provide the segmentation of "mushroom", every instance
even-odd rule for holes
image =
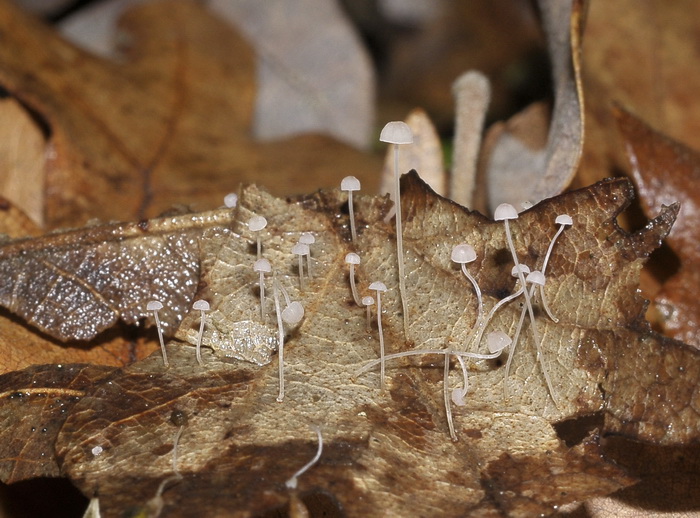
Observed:
[[[162,328],[159,318],[158,313],[163,307],[162,303],[156,300],[153,300],[147,303],[147,311],[152,311],[153,313],[157,328],[164,364],[167,369],[169,367],[169,363],[163,337]]]
[[[237,206],[238,200],[238,196],[237,194],[232,192],[232,193],[227,194],[224,198],[224,203],[227,208],[234,208]]]
[[[302,290],[304,289],[303,272],[303,256],[308,256],[310,251],[308,245],[303,243],[297,242],[292,248],[292,253],[298,256],[298,264],[300,288]]]
[[[260,259],[262,256],[261,239],[260,233],[267,225],[267,220],[263,216],[255,215],[249,219],[248,223],[248,227],[250,231],[255,233],[257,237],[257,259]]]
[[[285,483],[286,487],[293,490],[297,488],[297,481],[298,477],[302,475],[312,467],[319,459],[322,453],[323,447],[323,440],[320,428],[317,427],[313,430],[317,433],[318,443],[317,451],[314,457],[306,464],[301,468],[289,479]]]
[[[296,326],[304,318],[304,309],[301,303],[296,301],[292,302],[286,290],[277,280],[273,273],[273,296],[274,300],[278,326],[278,346],[279,368],[279,393],[277,399],[278,402],[282,402],[284,398],[284,327],[283,322],[292,326]],[[280,307],[278,290],[282,292],[287,306],[281,312]]]
[[[453,247],[451,254],[451,260],[456,263],[461,264],[461,269],[463,273],[473,285],[477,297],[478,305],[478,312],[477,325],[483,320],[483,304],[481,291],[474,277],[470,274],[466,268],[466,264],[470,263],[476,260],[476,253],[473,247],[467,244],[460,244]]]
[[[347,176],[341,180],[341,191],[348,191],[348,206],[352,240],[354,243],[357,239],[357,237],[354,217],[353,196],[353,191],[359,191],[361,187],[360,181],[355,176]]]
[[[361,302],[366,308],[366,313],[367,331],[371,331],[371,307],[375,302],[373,297],[369,296],[364,296]]]
[[[210,310],[210,306],[208,302],[204,300],[196,300],[193,305],[193,310],[200,310],[200,327],[197,340],[196,349],[196,357],[199,364],[203,365],[201,357],[201,346],[202,340],[206,319],[205,313]]]
[[[360,264],[361,260],[359,255],[351,252],[345,256],[345,261],[347,265],[348,263],[350,269],[349,274],[350,284],[353,297],[355,302],[358,306],[362,306],[362,302],[360,298],[356,287],[355,278],[355,266]]]
[[[265,313],[265,294],[264,273],[271,273],[271,266],[268,260],[264,258],[261,258],[256,261],[253,266],[253,271],[259,273],[260,306],[261,319],[264,323],[267,321]]]
[[[568,214],[561,214],[556,217],[555,224],[560,225],[558,230],[549,245],[543,262],[542,271],[543,276],[545,274],[549,259],[555,243],[567,225],[568,226],[573,225],[573,220]],[[547,304],[544,292],[544,283],[541,283],[539,291],[543,306],[549,317],[556,323],[559,321],[551,312]]]
[[[380,342],[380,358],[381,362],[380,373],[380,385],[383,390],[384,387],[385,368],[384,353],[384,342],[382,326],[381,307],[381,293],[388,291],[384,282],[376,281],[370,284],[369,289],[376,291],[377,315],[377,319]]]
[[[315,243],[315,238],[312,233],[307,232],[303,232],[299,238],[299,243],[301,243],[309,246],[309,253],[307,256],[307,273],[310,279],[312,277],[311,264],[310,251],[311,245]]]
[[[405,122],[399,121],[394,121],[386,124],[380,134],[380,141],[393,144],[394,152],[395,199],[396,213],[395,217],[396,223],[397,254],[398,260],[399,288],[403,311],[404,331],[405,335],[408,336],[408,321],[409,317],[407,300],[405,291],[404,264],[402,237],[402,225],[399,165],[398,167],[399,155],[399,145],[413,144],[413,135],[411,129]]]

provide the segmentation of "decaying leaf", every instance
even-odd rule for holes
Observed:
[[[24,422],[52,422],[37,447],[55,456],[48,468],[56,466],[88,496],[99,494],[103,517],[162,503],[162,516],[213,515],[236,508],[236,515],[252,516],[288,507],[291,493],[284,482],[312,458],[318,445],[309,425],[320,426],[325,444],[319,462],[298,478],[298,496],[306,505],[319,498],[349,516],[410,515],[474,516],[551,514],[561,505],[609,493],[635,480],[602,455],[596,430],[571,447],[558,437],[553,424],[602,411],[606,419],[600,433],[612,432],[663,444],[681,444],[697,439],[700,367],[697,350],[653,334],[642,319],[645,302],[636,291],[641,265],[669,230],[678,208],[666,209],[642,231],[628,235],[614,221],[633,195],[629,183],[615,179],[543,202],[510,223],[518,257],[532,268],[540,267],[555,230],[554,217],[569,212],[575,223],[560,236],[548,263],[545,294],[559,322],[554,322],[535,304],[543,360],[538,362],[531,323],[526,319],[505,395],[503,361],[468,359],[469,387],[465,407],[451,406],[458,441],[450,441],[443,395],[443,354],[387,361],[386,389],[381,390],[378,370],[359,371],[378,356],[378,329],[366,328],[365,310],[353,305],[344,257],[354,249],[363,257],[356,278],[364,295],[369,282],[380,280],[390,288],[383,296],[383,331],[388,353],[425,349],[465,350],[479,311],[472,287],[449,257],[453,246],[466,240],[476,248],[477,261],[468,267],[481,287],[487,309],[515,290],[504,226],[434,195],[413,173],[404,178],[402,187],[407,291],[411,316],[405,338],[397,287],[393,225],[383,222],[390,205],[385,198],[357,197],[359,238],[351,243],[344,193],[324,191],[297,199],[280,200],[253,186],[242,190],[237,211],[215,211],[198,217],[204,223],[192,239],[199,276],[196,293],[188,288],[180,295],[183,309],[197,297],[209,301],[211,311],[206,315],[202,367],[194,359],[201,312],[189,311],[167,349],[172,367],[165,369],[159,354],[113,372],[87,387],[59,420],[39,395],[76,383],[70,376],[57,380],[50,366],[0,378],[4,393],[0,413],[7,420],[23,405]],[[263,254],[274,267],[266,282],[266,321],[261,317],[254,237],[245,224],[253,213],[269,220],[262,237]],[[301,323],[284,329],[284,364],[274,298],[284,307],[283,290],[306,311]],[[309,270],[301,290],[297,258],[289,250],[303,231],[314,235]],[[500,309],[487,328],[513,334],[522,310],[515,302]],[[253,361],[237,356],[229,345],[237,341],[253,348],[273,342],[269,357]],[[3,481],[16,471],[22,445],[12,441],[2,455]],[[138,239],[169,240],[158,232],[164,221],[153,220]],[[458,368],[447,377],[451,388],[461,384]],[[553,395],[543,380],[542,364],[552,379]],[[24,479],[33,475],[30,463],[20,463]],[[169,279],[175,287],[182,281],[174,271]],[[281,399],[280,371],[287,386]],[[122,234],[132,226],[115,226]],[[44,238],[59,241],[69,234]]]
[[[235,190],[241,181],[258,182],[283,195],[337,185],[342,177],[352,174],[360,176],[367,187],[376,186],[375,173],[381,167],[376,159],[320,135],[301,136],[274,143],[256,143],[250,135],[255,89],[254,60],[249,46],[231,27],[208,12],[201,3],[185,0],[149,3],[129,12],[121,21],[120,60],[99,59],[60,38],[56,33],[5,0],[0,3],[0,85],[45,120],[51,132],[44,172],[46,199],[41,224],[48,228],[82,225],[89,216],[103,221],[137,219],[154,216],[178,203],[210,207],[219,205],[224,194]],[[278,179],[289,178],[289,185]]]
[[[680,210],[677,222],[667,240],[669,245],[680,259],[680,269],[665,282],[661,290],[655,297],[655,303],[662,317],[661,324],[666,335],[700,347],[700,304],[697,293],[700,282],[700,257],[697,245],[700,234],[697,224],[700,213],[700,192],[697,187],[700,176],[700,153],[656,131],[634,115],[622,109],[616,109],[615,114],[624,139],[630,165],[631,175],[639,191],[641,205],[645,214],[649,215],[665,204],[680,202]]]
[[[580,61],[578,53],[581,25],[581,1],[539,1],[544,27],[547,34],[549,54],[551,59],[554,90],[554,103],[546,148],[537,150],[530,149],[507,131],[502,131],[488,158],[486,173],[488,184],[488,203],[492,209],[504,201],[519,207],[522,202],[536,203],[561,192],[569,185],[577,170],[583,144],[583,108],[580,85]]]

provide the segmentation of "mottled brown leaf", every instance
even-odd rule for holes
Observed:
[[[374,171],[381,169],[380,161],[320,135],[301,136],[274,143],[256,143],[249,134],[255,91],[254,59],[247,43],[228,25],[209,13],[201,3],[187,0],[148,3],[127,14],[120,23],[120,60],[99,59],[67,42],[54,32],[5,0],[0,3],[0,85],[42,117],[51,131],[43,169],[46,200],[41,224],[50,228],[81,225],[92,216],[106,221],[150,218],[179,203],[210,207],[219,205],[224,194],[237,188],[241,181],[264,183],[281,195],[337,185],[342,177],[351,174],[362,176],[367,186],[376,185]]]
[[[388,353],[413,349],[462,348],[476,319],[477,305],[471,285],[449,259],[452,245],[468,240],[477,250],[477,263],[468,266],[482,288],[487,308],[514,290],[503,225],[466,210],[432,193],[413,173],[403,180],[407,291],[409,306],[408,338],[404,337],[397,286],[392,224],[383,222],[390,205],[384,198],[357,197],[359,240],[351,244],[344,193],[328,191],[297,199],[280,200],[255,187],[242,189],[238,211],[215,211],[199,217],[208,224],[198,230],[199,288],[190,298],[203,298],[211,304],[204,332],[203,367],[194,360],[200,311],[189,311],[168,348],[171,368],[165,369],[159,354],[120,370],[86,389],[58,431],[55,454],[65,474],[88,496],[99,494],[103,516],[119,516],[125,509],[152,508],[162,482],[163,516],[213,515],[236,509],[239,516],[251,516],[286,508],[291,498],[284,482],[313,456],[317,444],[309,425],[321,426],[325,445],[319,463],[299,478],[299,497],[306,503],[319,498],[350,516],[407,515],[478,516],[551,514],[561,505],[610,493],[634,481],[602,455],[595,432],[570,447],[558,435],[553,424],[602,411],[606,420],[603,430],[666,444],[682,444],[698,437],[697,350],[652,334],[642,319],[645,303],[636,290],[642,263],[671,227],[676,211],[667,208],[642,231],[627,235],[614,220],[633,195],[629,183],[617,179],[549,200],[524,213],[511,226],[520,260],[534,268],[540,265],[555,230],[554,216],[567,211],[575,220],[556,244],[547,271],[546,295],[559,320],[553,323],[536,304],[543,362],[550,374],[558,405],[554,404],[538,363],[529,323],[525,325],[510,374],[508,398],[504,398],[504,367],[501,361],[466,360],[470,375],[466,407],[451,406],[458,441],[450,441],[443,398],[443,357],[435,355],[387,362],[386,389],[381,390],[377,369],[360,374],[358,369],[378,356],[377,328],[367,331],[364,308],[354,308],[343,257],[354,248],[363,256],[357,280],[363,294],[372,280],[385,281],[383,328]],[[272,263],[278,283],[305,306],[305,318],[298,327],[287,329],[283,369],[286,386],[284,400],[279,403],[279,367],[272,276],[267,278],[266,322],[261,322],[253,235],[245,224],[252,214],[265,215],[269,224],[262,234],[263,254]],[[300,290],[296,258],[288,251],[302,232],[312,232],[312,276]],[[518,302],[502,308],[489,326],[512,334],[522,311]],[[173,447],[182,417],[188,417],[179,440],[175,465],[182,478],[174,478]],[[448,376],[451,388],[460,385],[459,367]],[[0,415],[13,412],[5,403]]]
[[[73,364],[65,366],[48,365],[35,367],[5,375],[0,380],[0,399],[5,410],[2,414],[2,423],[0,435],[0,475],[6,484],[36,477],[55,477],[60,475],[60,468],[55,455],[55,444],[56,438],[71,410],[93,385],[110,373],[114,368]]]
[[[651,128],[643,121],[624,109],[618,108],[615,113],[625,144],[630,166],[631,175],[639,191],[642,209],[647,216],[665,205],[680,201],[680,210],[677,222],[668,238],[668,243],[680,260],[680,269],[667,280],[654,299],[662,318],[661,323],[664,333],[679,340],[700,347],[700,305],[697,294],[700,283],[700,257],[698,245],[700,234],[697,224],[700,214],[700,191],[697,187],[700,177],[700,153]]]

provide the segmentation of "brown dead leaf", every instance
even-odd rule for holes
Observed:
[[[700,149],[700,105],[694,101],[700,88],[700,74],[694,64],[700,60],[700,49],[695,43],[699,34],[700,4],[691,0],[683,0],[671,3],[660,0],[651,0],[641,3],[630,0],[614,1],[594,0],[589,3],[582,49],[584,64],[583,84],[586,100],[586,135],[583,158],[576,185],[587,185],[610,174],[616,170],[628,170],[628,165],[611,109],[614,102],[624,105],[646,121],[672,138],[686,143],[696,149]]]
[[[525,143],[519,141],[518,136],[498,128],[499,136],[488,140],[498,140],[490,145],[490,156],[483,158],[486,169],[485,177],[488,185],[488,205],[492,209],[502,203],[510,203],[519,208],[523,202],[537,203],[543,199],[559,194],[570,184],[577,170],[583,145],[583,103],[580,82],[580,61],[578,53],[580,34],[582,27],[582,1],[553,1],[541,0],[539,5],[547,38],[548,52],[552,66],[552,80],[554,91],[554,101],[546,148],[532,149]]]
[[[511,222],[519,258],[534,268],[540,264],[555,230],[554,216],[569,211],[575,222],[558,240],[549,264],[545,295],[560,321],[552,322],[536,307],[543,358],[560,406],[555,406],[542,374],[528,323],[522,333],[505,400],[503,363],[468,359],[469,387],[466,407],[452,407],[458,441],[450,442],[443,399],[442,359],[437,355],[387,362],[386,390],[381,390],[377,371],[358,374],[358,369],[378,356],[377,330],[367,331],[364,309],[353,306],[343,259],[354,248],[363,255],[357,281],[365,294],[368,281],[383,280],[390,289],[382,298],[384,331],[388,352],[424,349],[464,348],[478,312],[472,287],[450,260],[451,247],[466,239],[477,249],[477,262],[469,267],[481,287],[488,308],[515,289],[503,226],[436,196],[413,174],[404,177],[402,188],[407,289],[411,318],[405,340],[397,290],[393,226],[383,220],[390,206],[385,199],[358,196],[359,240],[350,243],[344,193],[327,191],[295,200],[280,200],[253,186],[242,190],[238,211],[209,212],[198,238],[200,280],[196,295],[210,302],[204,334],[203,367],[196,364],[192,345],[198,337],[199,311],[189,311],[168,351],[172,366],[165,370],[159,354],[115,372],[90,387],[40,447],[53,446],[62,471],[88,496],[99,494],[103,516],[117,516],[125,509],[153,506],[160,484],[173,475],[173,446],[182,414],[188,417],[178,441],[175,469],[183,476],[162,486],[163,516],[187,516],[204,510],[211,515],[236,508],[243,517],[286,508],[290,495],[283,483],[317,451],[309,425],[321,426],[325,445],[319,463],[298,478],[301,499],[322,496],[349,516],[428,515],[439,509],[443,516],[504,514],[527,516],[553,513],[557,506],[609,493],[633,481],[602,455],[595,432],[570,448],[558,436],[552,424],[601,411],[606,419],[604,430],[665,444],[681,444],[698,438],[698,352],[678,342],[667,341],[651,333],[641,320],[645,304],[636,291],[641,266],[669,229],[676,213],[668,208],[644,230],[630,235],[619,229],[614,220],[633,194],[628,183],[619,179],[546,201]],[[267,323],[260,320],[254,238],[245,223],[252,214],[264,215],[269,223],[262,236],[264,256],[272,262],[278,283],[306,308],[300,326],[287,329],[283,369],[286,384],[285,399],[279,403],[279,355],[271,276],[267,280]],[[300,290],[296,258],[288,251],[302,231],[313,233],[311,276]],[[53,378],[50,370],[29,370],[19,382],[10,381],[6,393],[27,393],[29,379],[44,387]],[[512,334],[521,312],[517,303],[498,312],[491,325]],[[43,405],[25,409],[29,420],[51,419]],[[3,464],[11,470],[21,444],[10,443]],[[7,397],[0,406],[0,414],[17,412]],[[460,386],[457,368],[448,376],[451,387]],[[241,352],[269,352],[243,360]],[[169,280],[176,286],[181,280],[174,272]]]
[[[249,135],[255,91],[253,58],[247,44],[228,25],[209,14],[200,3],[188,1],[154,2],[131,11],[121,22],[121,61],[98,59],[64,41],[59,35],[5,1],[0,3],[0,84],[46,120],[51,130],[50,154],[44,165],[46,203],[41,223],[49,227],[83,224],[88,215],[104,220],[145,218],[162,212],[177,203],[216,207],[225,193],[236,189],[240,181],[254,181],[267,185],[280,194],[309,191],[320,186],[334,186],[348,174],[360,175],[367,186],[377,186],[374,171],[380,170],[380,162],[322,136],[297,137],[280,143],[256,144]]]
[[[620,108],[614,112],[623,137],[630,164],[631,175],[639,191],[642,209],[647,216],[665,204],[680,202],[680,210],[677,222],[668,238],[668,243],[680,260],[680,269],[668,279],[671,272],[665,272],[666,281],[654,301],[662,317],[661,323],[665,334],[700,348],[700,304],[696,293],[700,284],[700,259],[698,244],[700,236],[696,223],[700,217],[700,192],[697,187],[700,177],[700,157],[699,153],[655,130],[631,113]]]

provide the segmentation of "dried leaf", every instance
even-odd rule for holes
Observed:
[[[518,207],[524,202],[536,203],[561,192],[568,186],[575,174],[580,160],[583,141],[583,111],[580,87],[580,65],[577,52],[579,35],[581,28],[581,3],[572,0],[566,2],[541,0],[539,5],[547,38],[548,50],[552,67],[554,90],[554,105],[546,148],[533,157],[530,150],[506,133],[494,147],[488,160],[487,178],[489,197],[488,202],[491,209],[506,202]],[[514,193],[513,185],[519,186]],[[524,177],[523,162],[526,168]]]
[[[200,3],[186,0],[150,3],[128,13],[121,23],[121,61],[100,60],[67,42],[5,0],[0,3],[0,84],[42,117],[51,129],[51,153],[45,165],[46,204],[42,223],[51,228],[83,224],[88,215],[104,220],[137,219],[157,215],[177,203],[211,206],[219,205],[223,194],[236,189],[240,181],[256,181],[268,185],[279,193],[304,192],[323,185],[331,187],[350,174],[361,176],[367,187],[376,186],[373,172],[380,169],[377,161],[323,136],[298,137],[277,143],[258,144],[249,137],[255,92],[254,63],[249,46],[229,26],[207,12]]]
[[[586,129],[585,148],[577,185],[587,185],[610,174],[617,169],[628,170],[628,164],[617,134],[615,118],[610,109],[615,101],[632,110],[640,117],[672,138],[686,143],[696,149],[700,149],[700,106],[693,101],[700,86],[700,76],[693,65],[700,60],[700,49],[694,44],[699,30],[697,22],[700,12],[700,4],[691,0],[684,0],[671,3],[655,0],[640,4],[632,0],[608,2],[598,0],[591,2],[586,17],[586,25],[581,52],[585,59],[583,86],[586,98]]]
[[[411,314],[406,341],[397,293],[393,226],[383,221],[389,206],[385,199],[358,196],[359,240],[350,244],[344,192],[322,192],[295,200],[279,200],[253,186],[242,190],[237,214],[220,210],[202,218],[212,224],[197,237],[201,277],[196,296],[210,302],[204,334],[203,367],[196,364],[192,344],[197,338],[200,311],[190,311],[167,349],[172,366],[166,370],[158,355],[114,372],[91,386],[54,428],[56,463],[87,496],[98,493],[104,517],[162,504],[163,516],[213,515],[236,509],[242,517],[286,508],[291,498],[284,484],[317,450],[307,425],[321,425],[325,445],[319,463],[299,478],[299,498],[322,497],[349,516],[433,514],[439,508],[444,516],[485,515],[499,512],[514,515],[552,514],[558,506],[612,492],[634,480],[602,456],[595,432],[571,448],[559,438],[552,424],[598,411],[606,415],[605,430],[671,445],[698,439],[698,351],[652,334],[641,320],[645,304],[636,290],[641,264],[669,230],[676,212],[668,208],[644,230],[630,235],[616,227],[615,218],[632,196],[630,184],[616,179],[550,200],[522,214],[511,226],[520,259],[533,267],[540,265],[555,229],[554,216],[571,211],[575,224],[561,235],[549,263],[546,294],[559,319],[558,324],[537,311],[543,361],[550,373],[559,406],[554,405],[542,375],[528,324],[521,337],[505,400],[503,364],[471,360],[467,406],[452,409],[459,441],[450,442],[443,399],[442,360],[437,356],[387,363],[387,389],[381,391],[378,372],[357,373],[359,368],[377,357],[376,330],[367,333],[364,309],[353,306],[343,258],[354,247],[363,254],[358,274],[359,286],[382,279],[390,288],[381,301],[388,353],[421,348],[463,347],[477,317],[477,303],[470,285],[450,260],[451,247],[466,239],[477,249],[477,263],[469,267],[482,289],[487,308],[514,289],[503,226],[436,196],[413,173],[404,177],[402,189],[408,291]],[[237,359],[228,345],[236,340],[255,346],[276,341],[276,324],[270,302],[267,307],[268,323],[260,321],[254,240],[245,223],[251,214],[264,215],[269,222],[262,237],[264,254],[274,266],[279,284],[305,306],[305,318],[297,329],[288,329],[284,351],[285,399],[279,404],[279,354],[257,362]],[[302,231],[314,234],[310,277],[301,291],[295,258],[288,250]],[[522,311],[517,304],[503,307],[491,325],[512,333]],[[30,372],[7,389],[26,393]],[[18,413],[6,397],[0,406],[0,415]],[[5,462],[20,455],[14,442],[4,454]],[[27,419],[41,419],[43,408],[27,409]],[[175,457],[174,442],[186,415]],[[457,387],[459,376],[453,371],[448,382]],[[251,322],[264,331],[249,333]]]
[[[662,316],[661,324],[666,335],[700,347],[700,305],[696,292],[700,284],[700,257],[697,245],[700,234],[697,225],[700,209],[700,192],[696,187],[700,178],[700,154],[684,145],[656,131],[634,115],[618,107],[615,113],[627,150],[632,177],[639,191],[641,205],[645,214],[649,215],[665,204],[680,202],[680,210],[678,220],[668,238],[668,243],[680,260],[680,269],[666,281],[661,291],[656,295],[655,302]]]

